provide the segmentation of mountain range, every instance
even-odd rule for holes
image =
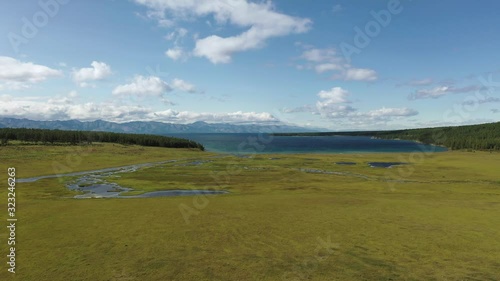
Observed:
[[[313,129],[290,125],[279,122],[275,122],[267,124],[240,124],[218,123],[209,123],[200,121],[189,124],[177,124],[149,121],[147,122],[141,121],[122,123],[118,123],[101,120],[91,121],[68,120],[60,121],[38,121],[26,119],[6,118],[0,118],[0,127],[21,128],[55,129],[64,130],[97,131],[103,131],[124,133],[156,134],[160,135],[182,133],[257,133],[261,132],[272,133],[313,132],[318,131]]]

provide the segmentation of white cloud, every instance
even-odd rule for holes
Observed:
[[[161,97],[167,92],[171,91],[172,89],[167,83],[158,77],[154,76],[145,77],[140,75],[136,75],[131,83],[117,86],[113,91],[113,95],[132,95],[140,97],[152,96]]]
[[[306,48],[301,55],[300,58],[306,61],[306,65],[297,65],[297,69],[313,69],[318,73],[333,72],[332,79],[336,80],[357,81],[374,81],[378,79],[376,71],[371,69],[363,68],[357,68],[346,62],[344,58],[337,53],[336,49],[333,48],[319,49],[308,45],[304,46],[299,44],[300,47]]]
[[[93,61],[90,68],[73,69],[72,75],[73,79],[80,87],[85,87],[92,85],[87,82],[89,81],[95,81],[102,80],[108,77],[112,74],[111,67],[103,62]]]
[[[227,113],[210,113],[204,112],[200,113],[187,111],[175,111],[170,109],[165,111],[151,113],[147,116],[152,120],[162,120],[166,122],[181,123],[189,123],[197,121],[202,121],[216,123],[247,123],[270,122],[280,121],[271,114],[266,112],[259,113],[255,112],[244,112],[240,111]]]
[[[418,115],[418,111],[406,107],[400,108],[388,108],[384,107],[366,112],[361,112],[351,106],[343,105],[333,105],[320,112],[321,116],[326,119],[330,119],[335,120],[336,123],[348,125],[352,126],[374,124],[381,124],[413,116]]]
[[[379,124],[413,116],[418,115],[418,111],[406,107],[398,108],[388,108],[384,107],[377,109],[363,112],[347,104],[351,103],[348,98],[350,92],[340,87],[335,87],[331,89],[321,91],[316,95],[321,99],[317,101],[315,106],[306,105],[290,109],[286,108],[281,111],[285,113],[301,113],[308,112],[314,115],[319,115],[324,119],[329,120],[333,120],[340,125],[345,126],[353,125],[354,126],[372,124]]]
[[[411,109],[404,107],[406,108],[388,108],[384,107],[379,109],[370,111],[362,115],[367,116],[373,118],[395,117],[405,117],[414,116],[418,114],[418,111]]]
[[[420,90],[411,96],[412,99],[434,98],[437,98],[441,96],[445,95],[449,92],[450,88],[451,87],[445,86],[440,86],[430,89]]]
[[[319,114],[323,117],[328,119],[339,118],[343,118],[355,116],[353,115],[357,110],[357,109],[351,106],[346,105],[330,104],[331,105],[320,107],[318,108]]]
[[[409,99],[413,100],[418,99],[422,99],[431,98],[435,99],[446,95],[452,93],[464,93],[476,91],[480,90],[484,87],[476,85],[471,85],[473,86],[468,86],[459,88],[451,86],[437,86],[431,89],[424,89],[416,91],[416,92],[409,95]]]
[[[165,55],[175,61],[182,59],[186,59],[188,57],[188,53],[183,50],[183,48],[179,46],[182,41],[183,38],[188,34],[188,30],[184,28],[177,28],[177,29],[168,34],[165,38],[170,41],[174,41],[173,42],[174,47],[168,49],[165,53]]]
[[[42,98],[38,99],[26,99],[16,98],[0,104],[0,115],[5,117],[20,118],[26,118],[36,120],[67,120],[76,119],[84,121],[96,120],[100,119],[120,122],[134,119],[149,113],[149,111],[140,106],[130,106],[116,105],[109,103],[97,103],[91,102],[76,104],[72,102],[75,99],[65,98],[49,99],[43,100]]]
[[[212,16],[218,24],[231,24],[241,28],[247,28],[247,30],[237,35],[226,37],[212,35],[196,40],[196,45],[193,51],[195,56],[208,58],[214,64],[230,62],[234,53],[246,51],[263,47],[268,39],[275,37],[284,36],[294,33],[304,33],[310,29],[311,23],[309,19],[294,17],[277,12],[270,1],[257,3],[246,0],[224,0],[198,1],[190,0],[186,1],[168,0],[134,0],[139,4],[144,5],[150,9],[149,15],[161,22],[165,20],[170,22],[184,20],[191,18]]]
[[[177,111],[169,109],[161,111],[157,111],[151,108],[138,105],[130,105],[118,104],[111,102],[99,103],[93,102],[75,103],[74,99],[66,97],[49,99],[40,97],[34,97],[22,98],[4,95],[0,104],[0,117],[26,118],[36,120],[65,120],[76,119],[84,121],[101,120],[116,122],[139,121],[153,121],[185,124],[198,121],[202,121],[216,123],[222,122],[227,123],[265,123],[280,121],[271,114],[266,112],[244,112],[240,111],[232,112],[221,112],[217,113],[205,112]]]
[[[364,81],[373,81],[377,80],[377,74],[374,70],[368,69],[352,68],[345,70],[344,78],[345,80]]]
[[[324,64],[319,64],[315,66],[315,70],[317,73],[321,73],[336,70],[342,70],[343,68],[341,65],[332,63],[326,63]]]
[[[175,78],[172,82],[172,88],[182,91],[191,93],[195,93],[196,91],[196,87],[193,85],[181,79]]]
[[[220,37],[216,35],[211,36],[197,40],[195,49],[194,50],[194,55],[200,57],[205,57],[215,64],[223,63],[227,63],[231,62],[232,56],[234,52],[247,50],[262,47],[263,40],[254,40],[240,36],[226,38]]]
[[[59,70],[52,69],[46,66],[35,64],[31,62],[22,62],[13,58],[4,56],[0,56],[0,90],[6,89],[15,90],[27,88],[31,87],[32,84],[42,82],[49,78],[63,76],[62,72]]]
[[[165,55],[175,61],[180,59],[186,56],[186,55],[182,48],[178,47],[168,49],[165,53]]]
[[[337,53],[335,49],[331,48],[323,49],[311,48],[311,46],[306,46],[311,49],[306,50],[302,53],[301,58],[311,62],[321,63],[324,62],[341,62],[342,60],[341,58],[337,56]]]
[[[322,100],[317,102],[317,107],[320,112],[324,111],[326,109],[332,105],[349,102],[347,99],[348,93],[349,92],[339,87],[335,87],[328,91],[324,91],[324,90],[319,92],[318,95]]]
[[[317,96],[321,99],[316,104],[316,109],[315,114],[319,114],[324,117],[331,118],[335,118],[344,117],[356,111],[356,109],[351,106],[341,104],[346,103],[351,103],[347,98],[349,94],[347,90],[345,90],[340,87],[335,87],[328,91],[320,91]]]

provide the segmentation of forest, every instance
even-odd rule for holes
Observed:
[[[465,149],[482,150],[500,150],[500,122],[492,123],[451,127],[443,127],[399,130],[385,131],[366,131],[344,132],[329,132],[303,133],[273,134],[277,136],[366,136],[383,139],[397,139],[417,141],[426,144],[431,144],[443,146],[453,150]]]
[[[178,138],[155,135],[139,134],[132,134],[90,131],[73,131],[59,130],[39,129],[17,128],[0,128],[0,145],[6,145],[11,141],[19,141],[27,143],[42,144],[68,144],[72,145],[85,144],[90,144],[94,142],[111,143],[130,145],[136,145],[156,147],[181,148],[192,148],[199,149],[203,151],[204,147],[199,143],[190,140]]]

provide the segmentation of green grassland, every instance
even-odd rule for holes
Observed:
[[[0,181],[6,183],[6,167],[15,166],[19,177],[52,174],[54,162],[61,162],[75,171],[173,159],[179,161],[141,169],[136,172],[119,174],[109,180],[134,189],[129,195],[157,190],[178,189],[223,189],[231,192],[226,195],[119,199],[72,199],[76,193],[64,187],[65,178],[17,184],[17,264],[15,276],[7,272],[6,263],[0,273],[0,280],[291,280],[500,280],[500,153],[455,151],[433,154],[344,154],[256,155],[246,158],[197,151],[100,144],[91,146],[86,154],[74,154],[81,160],[67,165],[68,151],[76,147],[26,146],[0,147]],[[366,163],[372,161],[407,162],[411,164],[388,169],[369,167]],[[1,204],[0,217],[6,225],[7,184],[0,191]],[[3,256],[7,255],[7,229],[3,226],[0,232]],[[340,161],[354,161],[356,166],[336,165]]]
[[[147,162],[153,162],[165,160],[196,157],[200,154],[198,149],[173,149],[154,147],[146,147],[135,145],[107,144],[106,143],[95,143],[91,145],[18,145],[0,146],[0,169],[5,172],[8,167],[16,167],[20,177],[28,177],[93,170],[104,168],[121,166]],[[205,153],[202,155],[208,155],[211,153]]]

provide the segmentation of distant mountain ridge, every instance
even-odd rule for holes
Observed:
[[[21,128],[51,129],[89,131],[102,131],[122,133],[156,134],[160,135],[182,133],[255,133],[264,132],[268,133],[313,132],[317,131],[311,129],[297,126],[293,126],[282,123],[273,123],[268,125],[260,124],[240,124],[218,123],[208,123],[200,121],[189,124],[178,124],[149,121],[139,121],[123,123],[118,123],[100,120],[92,121],[67,120],[61,121],[38,121],[26,119],[6,118],[0,118],[0,127]]]

